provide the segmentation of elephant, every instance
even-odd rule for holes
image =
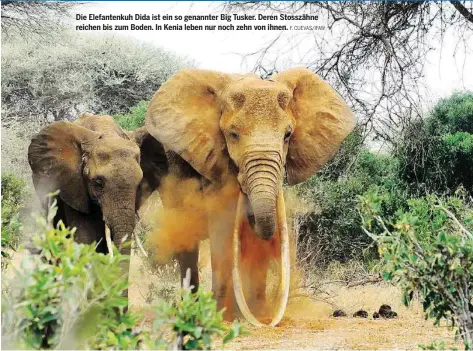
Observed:
[[[77,243],[91,244],[95,242],[97,251],[106,254],[111,250],[111,241],[115,244],[121,254],[130,255],[131,239],[135,227],[137,210],[159,185],[161,176],[167,172],[167,161],[163,147],[156,139],[149,135],[144,127],[132,132],[122,130],[110,116],[85,113],[75,122],[60,121],[45,127],[37,134],[33,136],[28,151],[28,159],[32,172],[33,184],[43,207],[47,207],[47,194],[59,190],[57,201],[57,212],[54,218],[54,226],[61,219],[67,227],[76,227],[74,238]],[[121,261],[123,274],[128,278],[129,260]],[[123,294],[127,298],[127,289]]]
[[[234,182],[236,188],[229,206],[223,205],[218,213],[202,209],[207,217],[207,228],[211,249],[212,289],[219,308],[225,307],[224,319],[232,320],[239,311],[252,325],[263,325],[250,310],[264,304],[268,263],[271,257],[276,257],[281,267],[280,296],[270,325],[277,325],[283,317],[288,299],[290,274],[289,243],[282,186],[285,180],[290,186],[305,181],[328,161],[339,148],[342,142],[355,126],[356,120],[350,109],[338,93],[324,80],[306,68],[294,68],[274,75],[269,79],[262,79],[255,74],[231,74],[199,69],[185,69],[176,73],[164,83],[154,95],[149,105],[145,122],[146,130],[165,147],[169,165],[169,174],[183,181],[192,177],[200,182],[199,190],[203,198]],[[182,276],[190,268],[193,288],[198,287],[198,242],[192,249],[178,254]],[[184,206],[179,194],[163,188],[159,190],[165,208]],[[247,294],[242,290],[242,270]],[[250,298],[250,308],[246,301],[245,295]]]

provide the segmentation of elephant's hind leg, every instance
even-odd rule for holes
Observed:
[[[194,293],[198,290],[199,286],[198,257],[199,259],[199,245],[197,242],[195,249],[191,251],[182,252],[177,255],[180,267],[181,279],[181,284],[183,283],[183,279],[186,277],[186,273],[189,268],[190,270],[190,284],[192,287],[192,292]]]

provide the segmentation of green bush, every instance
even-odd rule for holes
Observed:
[[[365,193],[373,186],[380,186],[387,190],[390,194],[391,205],[385,208],[386,213],[391,213],[404,202],[405,195],[402,185],[397,177],[397,160],[387,155],[377,155],[367,150],[361,149],[352,164],[350,171],[336,181],[324,174],[322,176],[316,175],[306,182],[297,187],[300,196],[314,205],[314,210],[303,219],[299,231],[300,248],[317,253],[314,264],[324,266],[331,261],[347,262],[352,259],[372,258],[375,253],[371,250],[367,250],[372,244],[372,240],[365,235],[361,227],[361,220],[357,211],[358,195]]]
[[[465,132],[473,134],[473,92],[467,92],[458,92],[447,98],[440,100],[433,109],[427,121],[427,130],[430,135],[438,135],[449,134],[459,132]]]
[[[217,312],[215,299],[202,291],[192,294],[189,288],[181,290],[181,299],[175,308],[166,303],[157,307],[157,319],[154,325],[154,334],[141,328],[142,316],[130,310],[126,310],[127,299],[122,296],[123,292],[128,286],[128,281],[121,271],[120,262],[130,258],[120,254],[115,247],[113,256],[97,253],[94,245],[77,244],[74,240],[75,229],[70,230],[60,221],[55,229],[51,223],[58,209],[54,202],[46,218],[36,217],[40,235],[33,237],[33,243],[39,254],[26,257],[17,269],[15,279],[11,281],[9,290],[2,290],[2,346],[7,348],[34,349],[143,349],[168,348],[173,347],[162,338],[164,332],[158,328],[164,323],[170,324],[175,334],[175,339],[181,334],[184,347],[191,348],[211,349],[213,336],[224,337],[223,344],[239,334],[239,326],[235,325],[231,328],[225,328],[222,319],[222,312]],[[183,336],[183,331],[189,335]]]
[[[131,108],[130,109],[129,113],[125,114],[119,114],[112,116],[115,120],[123,129],[131,131],[143,126],[145,119],[147,110],[148,102],[146,101],[140,101],[137,105]]]
[[[426,316],[434,319],[437,325],[444,318],[450,320],[458,326],[458,332],[468,350],[473,346],[473,206],[472,200],[462,189],[454,196],[442,198],[432,195],[408,200],[408,208],[396,211],[395,215],[388,216],[383,213],[383,207],[390,194],[380,189],[372,190],[360,199],[360,208],[366,233],[378,243],[381,260],[381,268],[385,279],[398,283],[403,288],[403,303],[409,306],[415,293],[419,294]]]
[[[142,336],[131,331],[138,317],[130,312],[123,312],[128,300],[120,295],[128,283],[121,275],[120,262],[129,258],[119,254],[116,248],[113,256],[96,253],[94,245],[84,245],[73,242],[74,230],[69,230],[60,222],[56,229],[51,224],[58,208],[54,207],[49,212],[47,220],[38,216],[37,221],[41,234],[33,238],[33,243],[40,253],[24,260],[12,285],[12,295],[3,297],[10,301],[6,310],[2,307],[2,329],[3,339],[8,338],[11,346],[30,349],[71,348],[102,348],[137,349]]]
[[[424,120],[415,121],[401,135],[395,150],[395,155],[400,160],[399,175],[407,184],[412,194],[421,195],[431,192],[439,194],[452,194],[458,187],[463,186],[469,193],[473,195],[473,179],[471,175],[473,171],[473,93],[464,93],[462,94],[455,94],[451,97],[440,101],[433,109],[428,117]]]
[[[205,292],[200,287],[196,293],[192,293],[189,285],[181,290],[180,299],[173,305],[167,302],[163,302],[157,307],[158,316],[153,325],[153,330],[160,330],[164,325],[169,325],[174,332],[176,337],[173,343],[177,345],[177,349],[190,350],[208,350],[212,349],[213,337],[222,337],[222,346],[242,333],[240,325],[235,322],[229,329],[224,325],[223,318],[223,310],[217,313],[217,304],[211,292]]]
[[[2,174],[1,179],[1,195],[2,193],[1,203],[2,207],[1,212],[2,221],[1,228],[1,240],[2,270],[6,267],[10,257],[9,250],[15,251],[20,243],[22,236],[23,227],[20,218],[20,211],[25,205],[25,201],[27,196],[27,192],[25,188],[25,183],[21,180],[12,175]]]

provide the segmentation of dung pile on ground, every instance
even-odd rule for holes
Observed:
[[[353,314],[353,317],[358,318],[368,318],[368,312],[364,310],[362,310],[362,309],[358,311]]]
[[[391,306],[387,305],[388,304],[383,304],[379,309],[378,313],[380,317],[387,319],[390,319],[397,318],[398,314],[394,311],[393,312]],[[374,314],[373,317],[374,319]]]
[[[346,317],[347,315],[343,310],[339,309],[335,311],[334,311],[332,315],[332,316],[337,318],[338,317]]]

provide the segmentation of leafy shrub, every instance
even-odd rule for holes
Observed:
[[[434,318],[437,325],[444,317],[460,327],[458,331],[467,349],[473,346],[473,204],[464,191],[459,191],[456,195],[442,199],[433,195],[408,200],[408,209],[399,209],[395,215],[388,216],[383,213],[383,207],[389,194],[377,188],[360,198],[360,207],[366,233],[377,242],[381,259],[381,265],[384,279],[399,283],[403,290],[403,301],[406,306],[412,301],[415,292],[419,293],[426,317]]]
[[[125,114],[119,114],[112,116],[115,120],[120,126],[122,128],[129,131],[134,130],[142,126],[143,126],[145,119],[147,110],[148,102],[146,101],[141,101],[135,106],[129,109],[129,113]]]
[[[188,60],[174,55],[152,45],[130,39],[108,35],[94,36],[64,30],[57,40],[47,43],[38,40],[17,38],[2,41],[2,121],[13,119],[30,119],[34,117],[51,120],[75,119],[83,111],[112,114],[127,112],[130,106],[135,106],[140,100],[149,100],[157,89],[176,71],[193,64]]]
[[[10,290],[2,290],[2,346],[33,349],[49,349],[53,348],[76,349],[80,348],[95,349],[141,349],[168,348],[172,346],[162,339],[163,332],[158,328],[164,323],[169,323],[176,335],[183,332],[192,333],[182,339],[184,347],[210,349],[212,336],[224,336],[224,343],[238,335],[239,325],[227,328],[222,324],[222,312],[216,312],[216,303],[209,294],[200,291],[193,295],[189,288],[182,290],[182,301],[178,302],[176,309],[168,304],[157,307],[158,318],[154,326],[157,337],[140,327],[142,316],[126,309],[127,299],[121,295],[128,286],[128,282],[121,270],[120,262],[130,258],[120,254],[115,247],[113,256],[97,253],[94,245],[78,244],[73,240],[75,229],[70,230],[60,221],[55,229],[51,224],[57,210],[54,202],[46,218],[36,217],[41,233],[33,238],[33,243],[39,254],[30,256],[23,260],[11,285]]]
[[[94,245],[84,245],[73,242],[74,230],[68,230],[60,221],[56,229],[51,224],[57,210],[54,203],[46,220],[40,217],[36,218],[42,233],[32,239],[39,253],[25,259],[12,286],[13,294],[8,297],[10,309],[2,310],[2,332],[4,340],[8,337],[11,346],[23,348],[44,349],[65,347],[69,348],[86,347],[95,349],[102,348],[137,349],[143,337],[132,329],[139,317],[131,312],[125,312],[124,308],[127,304],[127,299],[121,296],[123,290],[127,288],[128,282],[121,277],[120,262],[129,258],[119,254],[116,248],[113,256],[96,253]]]
[[[451,97],[440,101],[434,108],[426,119],[413,122],[402,134],[394,153],[400,161],[400,177],[408,184],[411,193],[421,195],[431,192],[439,194],[452,193],[462,185],[468,192],[473,193],[473,179],[471,175],[473,171],[473,93],[465,93],[461,94],[455,94]]]
[[[373,186],[378,185],[388,190],[390,194],[391,206],[385,208],[386,213],[392,213],[404,200],[405,195],[397,175],[397,160],[387,155],[377,155],[369,151],[361,149],[351,167],[350,171],[342,178],[335,180],[325,174],[313,176],[310,180],[296,187],[301,197],[314,204],[314,210],[302,221],[299,232],[300,248],[307,251],[303,256],[314,254],[314,264],[324,266],[331,261],[347,262],[351,259],[373,258],[373,250],[366,250],[372,245],[372,240],[365,235],[361,227],[361,221],[357,209],[357,196],[366,192]]]
[[[181,298],[176,302],[175,306],[167,302],[163,302],[157,307],[158,317],[154,322],[153,327],[157,331],[165,325],[170,325],[176,336],[175,343],[178,349],[189,350],[208,350],[212,349],[212,337],[223,337],[222,342],[223,346],[231,340],[241,334],[242,330],[239,324],[235,323],[229,328],[225,327],[223,320],[223,310],[217,312],[217,304],[211,292],[206,292],[200,287],[196,293],[192,293],[188,283],[181,291]]]
[[[433,109],[427,121],[427,130],[429,134],[434,135],[452,134],[458,132],[465,132],[473,134],[473,92],[467,92],[458,92],[447,98],[440,100]]]
[[[2,193],[1,203],[2,207],[1,212],[2,221],[1,228],[1,242],[2,270],[5,268],[10,257],[9,250],[15,251],[20,243],[22,236],[22,231],[23,227],[20,218],[20,210],[24,207],[27,193],[25,189],[25,183],[21,180],[12,175],[2,174],[1,179],[1,195]]]

